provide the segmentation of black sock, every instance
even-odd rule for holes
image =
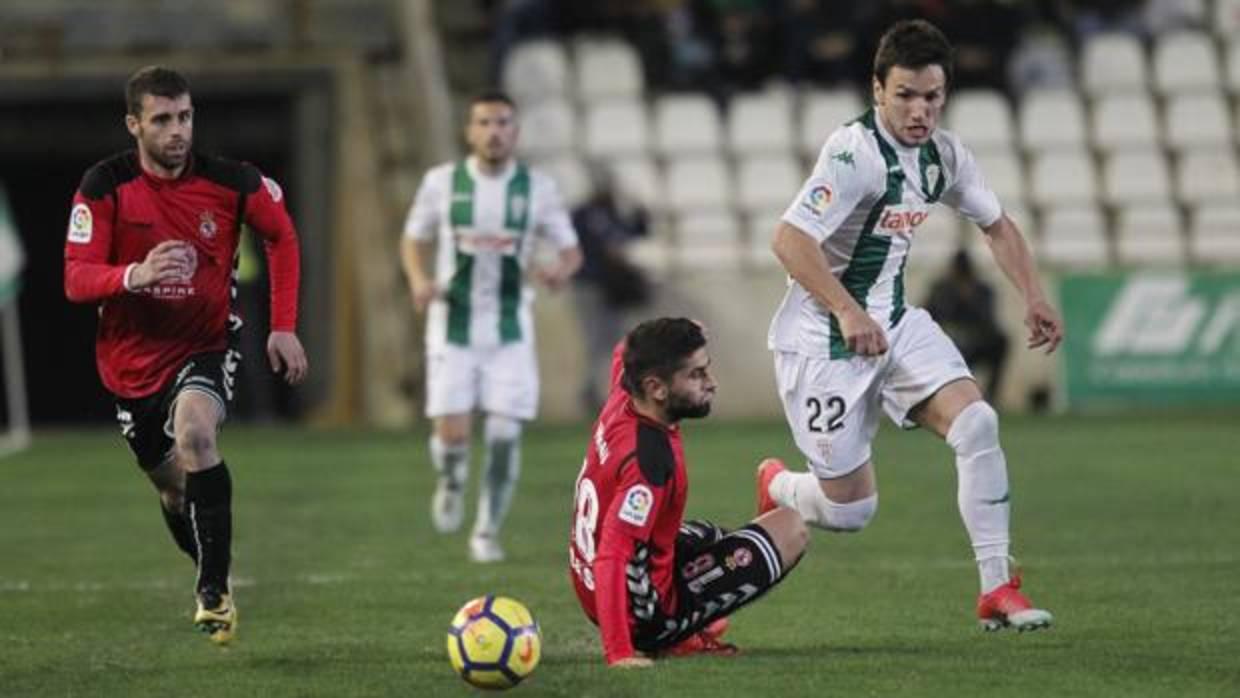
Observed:
[[[196,563],[198,559],[197,554],[197,547],[194,539],[191,525],[185,513],[171,511],[164,507],[161,501],[161,512],[167,527],[178,547],[184,552]]]
[[[197,587],[199,592],[209,589],[223,593],[228,591],[228,579],[231,556],[231,502],[232,494],[231,479],[226,465],[222,460],[218,465],[202,471],[187,473],[186,496],[188,517],[192,526],[198,552],[199,572]]]

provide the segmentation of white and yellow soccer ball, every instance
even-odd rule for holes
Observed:
[[[488,595],[468,601],[455,615],[447,635],[447,648],[450,661],[456,672],[467,682],[477,687],[487,689],[507,689],[527,678],[537,666],[541,655],[541,637],[538,625],[529,611],[522,603],[508,597]]]

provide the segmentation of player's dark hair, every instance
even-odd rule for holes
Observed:
[[[885,87],[888,74],[893,67],[898,66],[909,69],[920,69],[930,65],[938,65],[943,69],[947,84],[951,85],[953,73],[954,49],[944,34],[935,26],[926,20],[914,19],[896,22],[882,35],[875,56],[873,70],[874,77]]]
[[[515,101],[506,92],[494,89],[478,93],[471,97],[466,106],[465,113],[466,123],[471,119],[474,106],[481,104],[501,103],[507,105],[515,112],[517,108]]]
[[[141,117],[143,96],[148,94],[171,99],[189,93],[189,83],[179,72],[160,66],[154,65],[144,67],[132,74],[125,84],[125,96],[128,113],[136,117]]]
[[[621,386],[633,397],[643,396],[642,379],[652,374],[668,383],[692,353],[706,345],[706,339],[701,327],[690,319],[668,317],[643,322],[627,334],[623,359],[624,371]]]

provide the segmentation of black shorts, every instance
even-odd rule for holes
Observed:
[[[682,524],[676,543],[674,581],[677,591],[676,609],[669,615],[663,611],[645,565],[649,551],[642,547],[626,567],[631,616],[635,624],[634,646],[644,652],[653,652],[670,646],[757,599],[782,579],[784,571],[777,548],[765,530],[753,523],[729,532],[707,521],[687,521]]]
[[[235,378],[241,355],[237,350],[231,348],[223,351],[208,352],[191,356],[172,380],[157,392],[141,398],[116,398],[116,414],[122,432],[142,469],[148,471],[162,464],[174,449],[173,412],[175,401],[180,393],[191,390],[203,392],[213,397],[219,403],[222,417],[226,415],[235,393]]]

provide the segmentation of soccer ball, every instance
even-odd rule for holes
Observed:
[[[465,681],[477,687],[487,689],[505,689],[514,686],[530,675],[538,664],[541,653],[541,638],[538,626],[527,608],[519,602],[508,597],[488,595],[470,600],[456,614],[447,635],[447,649],[451,665]]]

